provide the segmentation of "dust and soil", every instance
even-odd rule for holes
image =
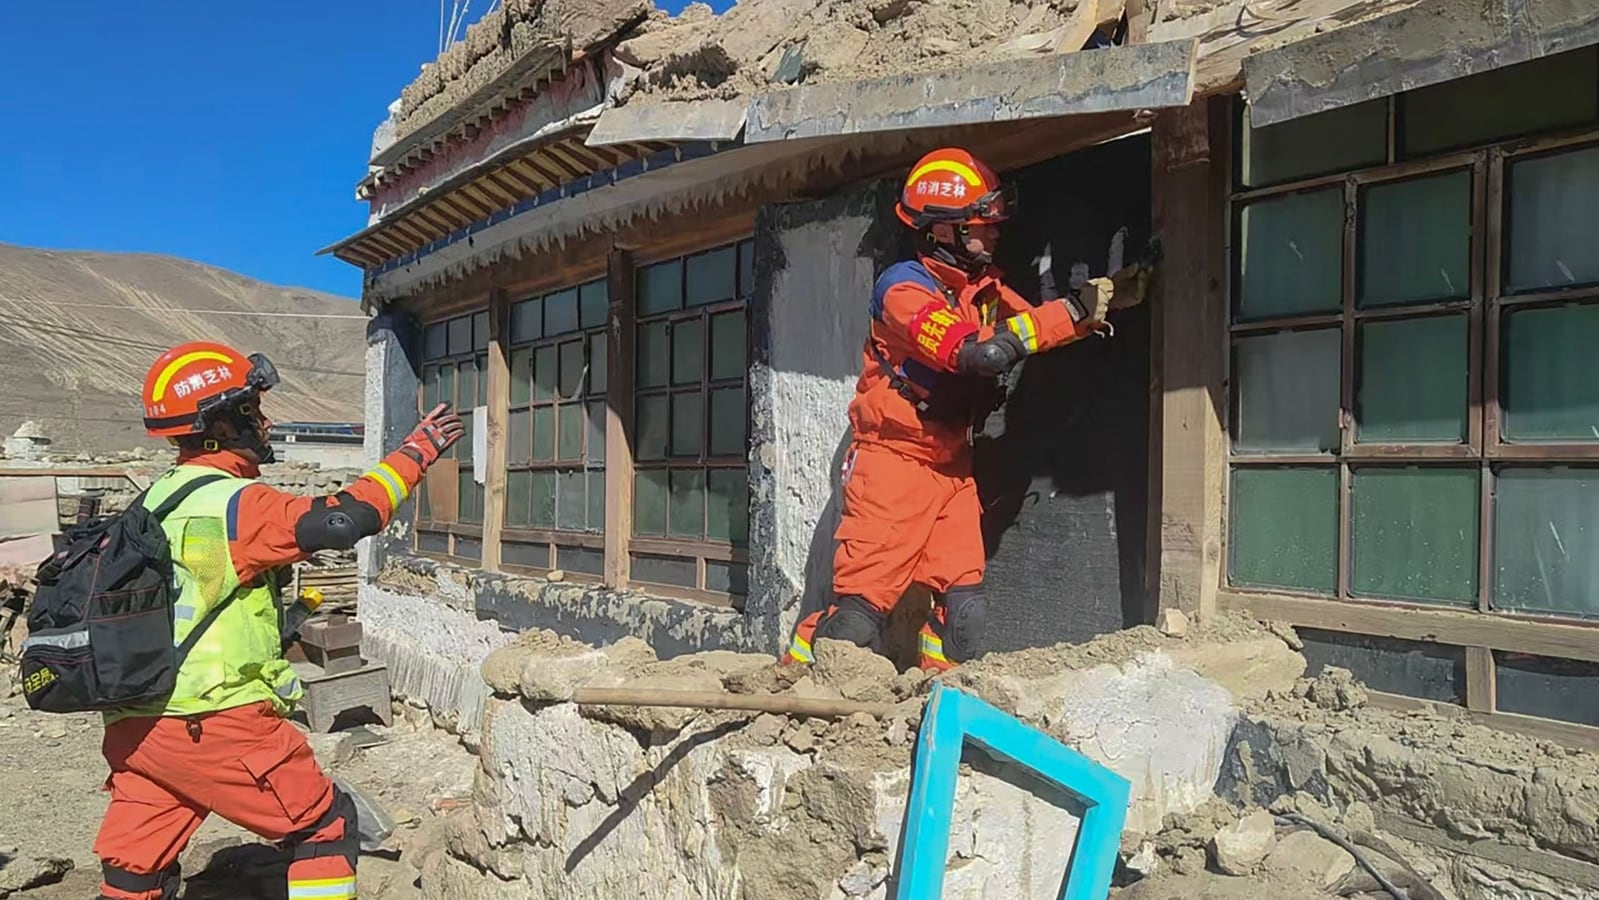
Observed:
[[[79,900],[96,894],[100,870],[92,847],[108,798],[101,788],[108,772],[100,751],[103,730],[98,715],[49,715],[29,710],[21,696],[0,690],[0,791],[0,886],[7,868],[32,860],[70,859],[74,866],[59,881],[8,895],[19,900]],[[470,798],[475,760],[455,737],[434,728],[425,712],[397,704],[393,728],[374,723],[359,726],[378,740],[356,750],[348,741],[335,752],[338,734],[313,738],[324,769],[358,787],[382,804],[397,822],[395,830],[378,853],[361,855],[358,878],[360,896],[385,900],[407,900],[423,896],[416,884],[422,857],[433,845],[441,817]],[[211,816],[196,835],[181,860],[186,884],[183,896],[189,900],[275,900],[285,895],[285,855],[217,816]]]

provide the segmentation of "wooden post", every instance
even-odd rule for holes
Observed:
[[[507,454],[507,423],[510,374],[508,360],[508,306],[503,290],[493,290],[490,295],[489,318],[490,341],[488,351],[487,470],[484,474],[485,496],[483,515],[481,568],[488,571],[501,571],[501,534],[504,520]]]
[[[606,435],[606,475],[604,582],[614,590],[626,590],[630,577],[629,549],[633,519],[633,463],[632,444],[635,348],[634,307],[634,276],[632,262],[625,251],[612,248],[608,268],[609,323],[607,349],[608,373]]]
[[[1159,530],[1158,609],[1176,608],[1202,619],[1213,614],[1224,573],[1226,442],[1227,279],[1226,202],[1230,170],[1230,133],[1227,98],[1216,98],[1183,108],[1158,112],[1153,124],[1154,232],[1162,237],[1166,255],[1154,287],[1154,315],[1161,396],[1152,406],[1159,443],[1159,484],[1151,499]]]

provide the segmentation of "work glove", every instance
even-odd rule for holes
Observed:
[[[423,468],[427,468],[464,435],[465,427],[460,417],[452,411],[448,403],[441,403],[421,421],[417,428],[402,442],[401,449],[407,451],[416,458]]]

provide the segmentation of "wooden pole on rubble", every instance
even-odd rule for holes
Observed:
[[[837,699],[797,697],[789,694],[740,694],[716,691],[678,691],[639,687],[602,688],[598,687],[580,687],[573,692],[572,702],[585,705],[653,706],[727,710],[741,710],[821,718],[842,718],[857,713],[865,713],[877,718],[888,717],[895,709],[894,705]]]

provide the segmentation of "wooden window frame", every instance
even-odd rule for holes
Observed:
[[[630,291],[632,351],[636,356],[639,331],[647,326],[664,322],[672,325],[692,321],[699,321],[705,350],[699,381],[694,387],[672,383],[670,371],[665,385],[640,388],[634,371],[630,367],[626,384],[630,400],[630,477],[642,471],[702,471],[706,479],[705,507],[701,520],[709,522],[710,472],[743,469],[747,486],[750,396],[748,319],[754,284],[744,284],[738,276],[740,244],[753,241],[751,232],[684,252],[672,252],[630,262],[628,274]],[[707,569],[712,562],[748,567],[749,547],[726,542],[677,538],[668,535],[639,535],[632,520],[632,494],[629,490],[629,522],[625,553],[630,574],[633,555],[673,557],[694,562],[696,587],[645,581],[630,575],[630,582],[655,595],[742,609],[746,595],[706,590]],[[636,406],[641,399],[695,393],[701,398],[702,438],[697,456],[672,456],[669,433],[666,455],[659,459],[641,460],[637,452]],[[688,258],[732,248],[736,297],[731,300],[688,307],[687,301]],[[710,448],[712,390],[740,387],[744,399],[742,413],[745,425],[745,452],[737,456],[713,455]],[[679,309],[645,315],[639,308],[636,279],[642,268],[681,259],[684,303]],[[743,312],[746,324],[745,363],[737,378],[711,379],[712,318],[728,312]]]
[[[490,310],[483,305],[427,321],[422,325],[417,400],[419,414],[425,415],[427,370],[448,364],[456,369],[456,398],[460,396],[459,367],[462,362],[473,361],[475,374],[473,407],[455,409],[464,416],[470,416],[476,405],[492,406],[493,395],[489,385],[493,347],[493,325]],[[423,518],[421,502],[416,504],[412,519],[413,527],[412,548],[419,556],[474,566],[482,564],[487,554],[487,499],[492,472],[487,472],[484,485],[484,515],[475,522],[443,522]],[[463,319],[469,322],[471,348],[458,354],[447,351],[442,355],[428,357],[426,338],[429,328],[444,326],[447,342],[449,323]],[[455,458],[461,472],[473,472],[472,446],[457,445]],[[421,549],[423,534],[445,537],[448,551],[443,553]],[[458,551],[463,542],[479,543],[479,552],[477,556],[463,555]],[[477,333],[480,327],[484,332],[481,343]],[[459,481],[452,489],[459,491]]]
[[[533,428],[534,409],[553,408],[554,447],[551,460],[510,460],[507,456],[499,469],[506,483],[504,492],[507,499],[510,472],[559,472],[577,469],[585,472],[607,472],[611,456],[608,436],[602,438],[607,462],[593,465],[587,406],[598,401],[610,407],[609,394],[616,389],[612,376],[616,367],[610,357],[611,298],[608,278],[603,272],[599,276],[506,298],[500,332],[507,366],[507,389],[503,398],[507,431],[505,443],[508,455],[510,442],[508,431],[512,413],[526,410],[529,414],[528,428]],[[577,583],[600,584],[606,581],[604,563],[599,574],[579,572],[566,568],[561,559],[562,546],[606,552],[608,532],[603,524],[599,530],[577,530],[509,523],[503,503],[500,512],[501,569],[510,572],[543,576],[560,569],[566,578]],[[585,360],[581,398],[562,402],[558,375],[553,398],[546,401],[537,400],[534,386],[530,386],[527,403],[514,403],[510,401],[509,379],[515,376],[511,361],[517,352],[530,351],[535,365],[539,349],[553,348],[559,373],[559,348],[574,341],[581,341]],[[578,328],[553,335],[542,333],[536,338],[519,340],[512,330],[516,305],[534,300],[547,301],[550,296],[570,291],[576,292]],[[560,407],[575,404],[583,411],[583,449],[576,460],[560,458]],[[606,318],[598,325],[582,325],[582,288],[598,283],[607,290]],[[543,545],[550,565],[536,566],[504,562],[504,544]],[[607,341],[606,394],[592,394],[592,341],[598,337]],[[609,489],[609,474],[603,476]]]
[[[1498,711],[1496,651],[1599,663],[1599,620],[1493,609],[1495,469],[1505,463],[1547,466],[1599,462],[1599,442],[1507,442],[1502,439],[1501,344],[1503,316],[1514,310],[1599,302],[1599,283],[1555,291],[1504,294],[1508,169],[1516,160],[1599,145],[1599,122],[1540,136],[1505,139],[1485,146],[1400,162],[1395,155],[1400,100],[1388,98],[1388,158],[1385,165],[1258,188],[1242,188],[1240,162],[1234,154],[1226,212],[1228,289],[1225,366],[1230,414],[1224,420],[1226,470],[1296,465],[1337,466],[1339,477],[1336,596],[1313,596],[1287,588],[1261,588],[1231,585],[1231,516],[1222,522],[1222,560],[1217,609],[1243,611],[1305,627],[1463,647],[1466,653],[1465,704],[1471,715],[1486,724],[1599,750],[1599,728]],[[1479,469],[1477,594],[1475,608],[1454,608],[1436,603],[1351,596],[1351,467],[1375,463],[1444,464]],[[1472,173],[1470,282],[1467,299],[1363,309],[1356,308],[1360,188],[1468,167]],[[1468,372],[1467,439],[1461,444],[1356,444],[1353,417],[1357,335],[1360,323],[1463,313],[1468,316]],[[1339,394],[1340,450],[1336,453],[1237,453],[1234,447],[1237,386],[1232,377],[1232,349],[1237,338],[1314,326],[1339,328],[1342,348]],[[1234,322],[1236,292],[1241,284],[1240,256],[1236,247],[1241,209],[1251,201],[1340,185],[1345,193],[1341,305],[1338,313]],[[1240,147],[1241,115],[1233,120],[1232,148]],[[1387,705],[1409,709],[1419,702],[1395,696]]]

